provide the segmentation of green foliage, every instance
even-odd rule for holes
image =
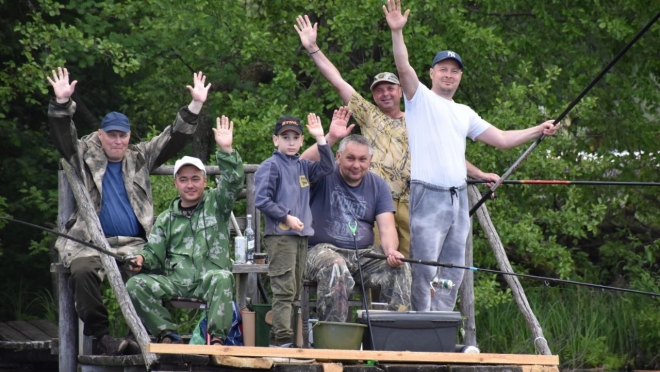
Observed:
[[[379,71],[395,71],[391,50],[391,34],[382,16],[382,0],[351,1],[345,0],[294,1],[264,0],[195,1],[125,0],[107,2],[38,0],[27,2],[0,1],[2,15],[0,55],[0,141],[0,214],[51,227],[56,224],[58,156],[47,134],[46,103],[50,94],[45,78],[54,67],[65,65],[78,83],[75,99],[90,112],[89,117],[74,116],[79,136],[97,130],[99,121],[108,111],[122,111],[131,119],[133,140],[148,139],[171,123],[177,110],[191,100],[185,86],[190,84],[193,72],[203,70],[212,86],[194,141],[184,152],[209,160],[216,149],[210,129],[218,115],[227,115],[235,122],[235,147],[247,163],[259,163],[272,153],[271,131],[277,117],[287,114],[303,117],[309,112],[319,113],[327,129],[332,112],[342,101],[302,49],[293,26],[297,15],[308,14],[319,26],[318,45],[355,89],[367,95],[371,77]],[[423,83],[429,83],[427,69],[436,51],[450,48],[460,53],[467,66],[455,101],[472,106],[482,117],[502,129],[522,129],[557,116],[640,29],[658,6],[652,1],[554,1],[450,0],[403,3],[412,12],[404,32],[411,62]],[[496,191],[497,198],[487,203],[493,221],[516,271],[658,291],[659,285],[660,198],[656,188],[529,186],[503,186]],[[512,179],[541,179],[651,181],[657,179],[659,144],[658,117],[660,98],[655,71],[660,70],[658,28],[656,24],[570,112],[559,135],[544,140],[513,174]],[[49,283],[47,248],[53,239],[34,230],[0,221],[0,268],[3,288],[20,285],[33,292]],[[478,143],[468,143],[467,158],[483,170],[502,174],[522,152],[522,148],[503,151]],[[511,303],[498,278],[476,278],[478,303],[483,305],[478,317],[487,319],[494,310]],[[176,193],[168,176],[152,177],[155,215],[166,208]],[[639,338],[657,346],[658,337],[651,307],[638,310]],[[475,228],[475,262],[481,267],[495,267],[495,261],[479,228]],[[581,341],[593,350],[611,342],[594,332]],[[620,365],[593,351],[593,364]],[[501,344],[513,352],[518,348],[504,340]],[[650,361],[656,354],[644,354]]]
[[[581,287],[539,287],[526,290],[527,297],[541,325],[551,351],[559,356],[562,369],[570,369],[601,368],[607,370],[618,370],[627,366],[644,369],[657,367],[657,336],[660,329],[660,323],[656,317],[652,319],[646,316],[657,310],[657,300],[628,294],[588,290]],[[527,326],[513,300],[490,306],[477,302],[476,306],[479,313],[476,319],[477,338],[481,352],[496,353],[534,353],[534,342]]]

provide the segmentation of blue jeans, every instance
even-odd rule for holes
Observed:
[[[411,258],[417,260],[426,260],[465,266],[465,247],[470,227],[469,209],[466,185],[448,188],[433,185],[418,181],[411,181],[410,204]],[[416,264],[412,264],[411,268],[412,276],[412,284],[411,297],[412,309],[416,311],[452,311],[455,305],[458,292],[464,273],[464,269],[453,269]],[[455,285],[452,290],[444,289],[436,289],[432,296],[430,283],[436,276],[441,279],[450,279]]]

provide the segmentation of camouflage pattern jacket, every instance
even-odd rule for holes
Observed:
[[[173,124],[164,129],[161,134],[149,141],[129,146],[122,162],[122,171],[124,183],[131,205],[145,233],[145,237],[149,235],[153,224],[153,202],[149,175],[153,169],[157,168],[183,148],[191,138],[196,129],[198,115],[192,113],[184,106],[179,112]],[[49,103],[48,115],[51,139],[62,157],[78,171],[89,193],[97,214],[101,211],[103,177],[107,166],[107,159],[96,132],[78,139],[76,128],[72,120],[77,105],[71,100],[65,104],[58,104],[53,97]],[[55,243],[60,256],[60,263],[69,268],[72,259],[81,257],[98,256],[98,252],[61,236]],[[85,223],[76,211],[68,220],[62,232],[83,241],[91,240]]]
[[[134,254],[144,256],[143,267],[153,274],[161,274],[169,276],[174,282],[187,286],[195,286],[207,271],[220,269],[231,272],[233,261],[230,257],[229,244],[229,221],[236,197],[242,189],[245,176],[241,156],[235,150],[230,154],[220,151],[215,152],[221,175],[216,179],[217,189],[207,189],[190,218],[183,215],[179,208],[179,197],[175,198],[168,209],[159,215],[145,247]]]

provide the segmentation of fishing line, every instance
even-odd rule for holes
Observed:
[[[660,297],[660,293],[650,292],[602,285],[584,282],[575,281],[555,278],[510,272],[489,269],[485,269],[471,266],[462,266],[449,263],[442,263],[433,261],[417,260],[413,259],[399,258],[401,261],[415,264],[419,264],[431,266],[437,266],[449,268],[454,268],[468,270],[476,272],[484,272],[503,275],[508,275],[532,279],[541,280],[545,282],[552,282],[576,285],[601,289],[618,291],[646,295],[653,297]],[[360,256],[364,257],[378,259],[387,259],[386,256],[369,253],[365,253]]]
[[[141,267],[131,261],[136,258],[133,254],[120,255],[118,254],[92,244],[88,242],[83,241],[63,233],[37,225],[23,221],[4,216],[0,216],[0,218],[5,220],[21,224],[44,231],[55,235],[60,236],[78,243],[90,248],[94,249],[101,253],[108,255],[114,258],[118,261],[123,263],[127,263],[134,267]]]
[[[547,185],[586,185],[609,186],[660,186],[660,183],[656,182],[635,182],[613,181],[582,181],[560,180],[504,180],[502,184],[514,184]],[[488,183],[491,181],[475,180],[468,180],[467,184],[481,184]]]
[[[568,106],[554,121],[553,125],[558,124],[568,113],[592,88],[610,69],[660,17],[660,11],[655,17],[646,24],[635,36],[596,77]],[[482,197],[471,209],[469,213],[471,217],[476,211],[491,195],[503,182],[519,165],[523,161],[524,161],[531,152],[546,136],[542,134],[506,171],[501,177]]]

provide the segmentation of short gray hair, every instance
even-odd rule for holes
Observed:
[[[373,155],[373,150],[368,140],[364,136],[357,134],[352,134],[342,139],[342,140],[337,151],[343,153],[348,143],[353,142],[362,145],[367,146],[369,155]]]

